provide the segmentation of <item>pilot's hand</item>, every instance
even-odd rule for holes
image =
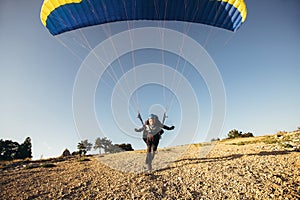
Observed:
[[[171,126],[170,128],[171,130],[175,129],[175,126]]]
[[[133,130],[136,132],[138,132],[138,129],[136,128]]]

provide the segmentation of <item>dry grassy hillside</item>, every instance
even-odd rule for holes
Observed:
[[[93,156],[82,158],[72,157],[33,161],[6,162],[1,164],[0,175],[0,199],[300,199],[300,131],[288,133],[283,132],[273,135],[259,137],[224,140],[216,143],[191,145],[164,149],[160,149],[154,160],[154,170],[150,172],[143,172],[144,166],[144,153],[140,151],[114,154],[101,156]]]

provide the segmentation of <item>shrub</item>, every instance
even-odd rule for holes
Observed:
[[[133,151],[134,150],[131,145],[132,144],[126,144],[122,143],[124,144],[116,144],[116,146],[125,151]]]
[[[240,136],[242,137],[254,137],[252,133],[250,132],[246,133],[245,133]]]
[[[211,142],[220,141],[220,138],[215,139],[214,137],[213,139],[212,137]]]
[[[67,149],[65,149],[62,154],[62,158],[63,157],[71,156],[71,154],[69,150]]]
[[[74,153],[73,151],[71,155],[73,156],[80,155],[79,151],[74,151]]]
[[[228,134],[228,139],[238,138],[245,137],[254,137],[253,133],[250,132],[246,133],[243,134],[240,130],[240,133],[238,130],[234,129],[235,130],[231,130]]]

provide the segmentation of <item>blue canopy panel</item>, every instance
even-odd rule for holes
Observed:
[[[65,32],[84,27],[118,21],[135,20],[165,20],[182,21],[205,24],[233,31],[237,30],[245,19],[246,17],[246,7],[243,0],[235,0],[239,3],[226,2],[229,0],[192,0],[188,1],[182,0],[129,0],[76,0],[66,0],[57,2],[50,4],[52,0],[48,0],[43,6],[41,12],[41,18],[43,23],[48,29],[52,35],[56,35]]]

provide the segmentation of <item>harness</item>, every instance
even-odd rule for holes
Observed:
[[[143,137],[146,138],[147,142],[148,145],[150,143],[148,142],[153,142],[155,138],[156,137],[160,135],[158,135],[161,129],[159,126],[155,126],[151,127],[150,125],[146,125],[146,126]]]
[[[143,138],[145,142],[149,145],[149,142],[154,142],[156,136],[157,137],[158,141],[161,137],[162,132],[163,133],[162,127],[162,123],[159,121],[157,115],[156,117],[156,125],[151,127],[149,124],[145,123],[146,124],[145,127],[143,134]],[[137,118],[139,118],[142,124],[144,125],[144,123],[140,114],[139,112]],[[165,112],[164,114],[163,119],[163,123],[167,117]]]

